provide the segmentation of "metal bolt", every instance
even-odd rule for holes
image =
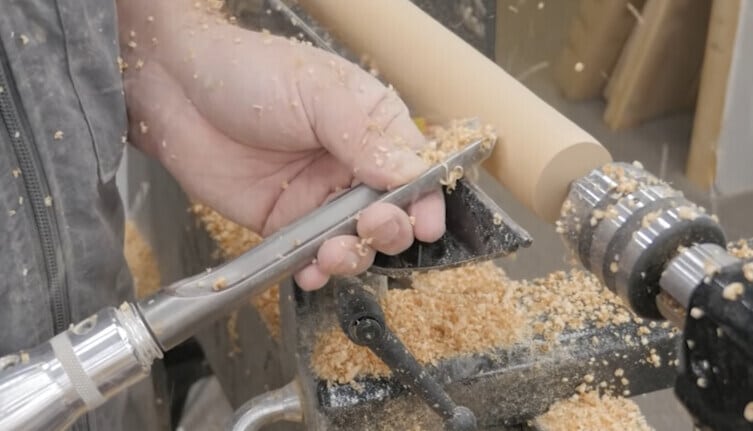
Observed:
[[[381,324],[375,319],[368,317],[363,317],[352,324],[349,331],[352,338],[358,342],[366,344],[369,344],[383,336],[384,330]]]

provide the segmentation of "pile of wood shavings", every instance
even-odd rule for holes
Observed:
[[[463,352],[483,351],[494,345],[509,345],[525,337],[526,326],[519,324],[525,320],[507,286],[509,281],[501,269],[490,263],[413,276],[413,287],[409,289],[391,289],[381,300],[388,324],[421,363],[434,363],[442,358]],[[327,380],[342,383],[350,382],[358,375],[389,375],[389,369],[369,349],[352,344],[339,326],[335,326],[318,334],[312,353],[312,368],[318,376]]]
[[[191,206],[191,211],[202,224],[209,235],[217,245],[223,259],[232,259],[239,256],[262,242],[261,236],[242,226],[228,220],[211,208],[205,205],[196,203]],[[279,286],[274,286],[251,299],[251,304],[256,308],[270,333],[273,337],[278,338],[280,333]]]
[[[464,119],[451,121],[448,126],[428,126],[426,135],[428,139],[428,143],[426,147],[418,152],[419,156],[426,162],[431,165],[442,163],[447,157],[475,141],[482,139],[486,142],[493,143],[497,137],[492,127],[488,125],[481,127],[473,120]]]
[[[654,429],[648,424],[636,404],[632,401],[624,398],[607,395],[599,395],[595,390],[581,394],[576,394],[569,398],[557,402],[551,406],[549,410],[535,421],[539,429],[543,431],[650,431]]]
[[[158,291],[161,286],[161,275],[153,251],[136,226],[132,221],[126,221],[125,226],[124,249],[124,254],[133,279],[136,298],[141,299],[149,296]]]
[[[542,279],[530,280],[511,280],[490,261],[460,268],[413,275],[413,288],[404,290],[390,289],[381,300],[387,321],[391,328],[420,362],[435,364],[442,359],[459,355],[489,351],[493,349],[531,341],[535,337],[550,341],[542,344],[541,348],[554,345],[561,331],[581,329],[587,325],[602,326],[629,322],[632,317],[619,298],[602,286],[595,277],[583,271],[556,272]],[[349,383],[357,376],[388,376],[390,370],[367,349],[351,343],[339,327],[334,326],[319,334],[314,344],[311,360],[312,371],[319,377],[330,382]]]
[[[624,305],[620,298],[606,288],[591,274],[581,270],[573,270],[569,272],[558,271],[550,274],[547,277],[530,281],[523,280],[518,282],[519,301],[525,309],[535,333],[549,340],[555,340],[556,336],[566,329],[575,330],[583,329],[588,323],[600,328],[609,325],[618,325],[628,323],[633,319],[633,315]]]

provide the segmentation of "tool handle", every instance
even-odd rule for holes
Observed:
[[[54,431],[66,429],[80,416],[96,408],[134,384],[147,377],[153,361],[162,357],[162,353],[132,306],[128,302],[117,308],[109,307],[104,309],[29,351],[0,357],[0,430],[49,430]]]
[[[387,365],[399,381],[408,387],[434,411],[444,419],[445,429],[449,431],[468,431],[477,429],[475,414],[467,408],[456,404],[449,396],[435,378],[430,375],[426,369],[421,366],[402,342],[389,328],[375,294],[359,278],[344,278],[335,280],[335,285],[340,325],[352,342],[367,347]]]

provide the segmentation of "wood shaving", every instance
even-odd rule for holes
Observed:
[[[739,299],[743,295],[744,291],[744,285],[739,282],[733,282],[723,288],[722,294],[723,298],[731,301],[735,301]]]
[[[658,211],[651,212],[645,215],[642,220],[642,227],[645,228],[649,228],[653,222],[654,222],[659,219],[662,213],[662,210],[656,210]]]
[[[141,299],[149,296],[155,293],[160,289],[161,283],[161,276],[154,253],[149,245],[133,222],[128,220],[125,225],[124,255],[128,266],[131,272],[134,284],[136,298]]]
[[[655,349],[651,349],[646,359],[647,362],[657,368],[661,366],[662,362],[661,356],[659,356]]]
[[[678,217],[682,220],[691,220],[689,221],[695,220],[698,216],[696,210],[691,207],[686,206],[682,206],[677,209],[677,213]]]
[[[220,291],[225,289],[228,285],[227,281],[224,277],[220,277],[216,279],[215,279],[212,284],[212,290],[216,291]]]
[[[753,282],[753,262],[749,262],[749,263],[744,264],[742,268],[744,276],[747,281]]]
[[[743,416],[745,420],[749,422],[753,422],[753,401],[747,403],[744,409]]]
[[[637,404],[630,400],[610,395],[599,395],[595,390],[582,393],[578,393],[567,399],[559,401],[551,406],[549,410],[535,420],[537,427],[543,431],[650,431],[654,429],[648,425]]]
[[[583,271],[556,272],[544,278],[533,280],[512,280],[490,261],[460,268],[416,274],[412,277],[413,289],[390,289],[381,300],[388,324],[421,364],[436,364],[439,360],[461,354],[489,351],[496,347],[505,347],[531,340],[535,335],[556,344],[558,335],[565,329],[579,330],[590,324],[601,327],[611,324],[623,324],[632,320],[632,315],[622,304],[621,300],[601,285],[595,277]],[[367,349],[351,343],[339,327],[333,326],[319,333],[313,347],[311,366],[315,374],[325,380],[347,384],[357,376],[389,376],[389,369]]]
[[[370,246],[373,242],[373,238],[361,238],[355,247],[357,252],[358,256],[363,257],[367,256],[371,252]]]
[[[619,266],[617,262],[611,262],[609,268],[611,273],[617,273],[619,270]]]
[[[611,164],[607,164],[602,169],[603,172],[616,182],[615,191],[621,196],[627,195],[635,192],[638,186],[638,182],[626,174],[624,169],[622,166],[618,166]],[[651,184],[651,180],[647,183]]]
[[[749,259],[753,258],[753,249],[751,249],[747,241],[742,239],[733,243],[729,243],[727,246],[728,251],[734,256],[740,259]]]
[[[450,193],[456,189],[458,180],[462,179],[464,174],[464,170],[462,166],[455,166],[450,170],[448,172],[446,178],[440,180],[440,184],[446,187],[447,193]]]
[[[241,352],[240,343],[240,335],[238,332],[238,322],[239,312],[236,310],[231,313],[228,318],[226,324],[226,328],[228,336],[230,343],[230,350],[228,353],[228,357],[232,358],[236,354]]]
[[[432,165],[440,163],[452,154],[472,143],[480,139],[490,143],[495,142],[497,138],[491,126],[478,127],[472,120],[453,120],[448,126],[430,126],[426,128],[427,132],[428,143],[426,147],[419,151],[418,154],[427,164]]]

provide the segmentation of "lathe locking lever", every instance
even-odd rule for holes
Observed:
[[[434,411],[444,419],[444,428],[448,431],[469,431],[477,429],[476,417],[470,409],[456,404],[432,375],[419,364],[401,341],[390,329],[386,323],[384,314],[373,289],[368,286],[360,278],[342,278],[335,281],[337,312],[340,325],[351,341],[359,345],[367,347],[386,364],[401,383],[407,386],[417,395]]]

